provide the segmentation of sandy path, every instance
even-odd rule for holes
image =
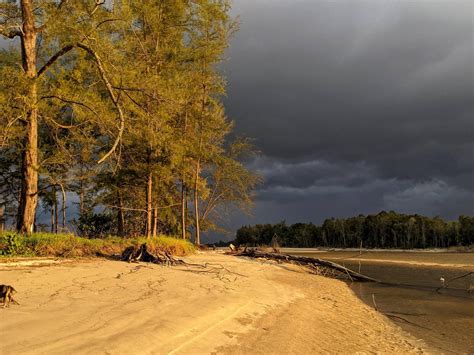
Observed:
[[[223,264],[227,269],[245,276],[236,275],[223,270],[218,274],[188,272],[185,268],[168,268],[155,265],[135,264],[102,260],[82,261],[61,265],[13,268],[0,267],[0,283],[13,284],[18,291],[17,299],[22,305],[0,310],[0,354],[145,354],[258,353],[289,353],[342,352],[346,353],[365,352],[419,352],[424,344],[403,333],[399,328],[359,300],[343,282],[306,274],[295,268],[216,254],[207,253],[187,258],[189,262]]]

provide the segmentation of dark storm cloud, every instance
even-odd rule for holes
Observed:
[[[266,177],[254,214],[256,220],[274,220],[278,218],[316,220],[333,215],[352,215],[385,209],[440,215],[451,218],[460,213],[474,214],[473,160],[474,156],[473,46],[472,1],[449,1],[405,0],[401,1],[311,0],[306,1],[260,0],[234,0],[234,12],[241,17],[241,29],[232,43],[226,70],[229,83],[226,105],[229,114],[235,121],[238,132],[254,137],[264,156],[252,165]]]

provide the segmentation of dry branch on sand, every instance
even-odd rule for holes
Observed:
[[[261,259],[272,260],[280,262],[286,262],[308,267],[314,272],[316,272],[325,276],[330,276],[334,277],[345,276],[354,281],[379,282],[379,281],[351,270],[339,264],[326,260],[315,258],[299,256],[286,255],[275,253],[268,253],[253,249],[245,249],[241,251],[231,251],[229,254],[237,256],[251,257]]]

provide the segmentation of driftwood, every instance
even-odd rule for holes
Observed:
[[[356,272],[336,263],[327,260],[316,258],[300,256],[296,256],[262,252],[254,249],[246,249],[234,253],[231,255],[249,257],[270,260],[286,262],[314,268],[322,267],[337,271],[342,274],[347,275],[352,280],[370,282],[380,282],[377,280]]]
[[[165,266],[184,264],[184,261],[175,258],[167,252],[161,252],[151,253],[148,249],[146,244],[143,244],[138,247],[131,246],[125,249],[122,254],[121,259],[122,261],[133,262],[140,262],[140,261],[153,263],[158,264],[167,265]]]

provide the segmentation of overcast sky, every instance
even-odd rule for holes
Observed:
[[[241,28],[233,40],[225,68],[228,84],[227,112],[235,120],[237,132],[255,138],[257,146],[263,153],[251,166],[264,176],[265,182],[259,189],[253,217],[236,216],[229,226],[236,226],[245,223],[312,221],[318,223],[328,217],[343,217],[389,210],[433,216],[440,215],[451,220],[461,214],[474,215],[474,174],[473,11],[473,1],[399,0],[234,0],[234,14],[240,16]]]

